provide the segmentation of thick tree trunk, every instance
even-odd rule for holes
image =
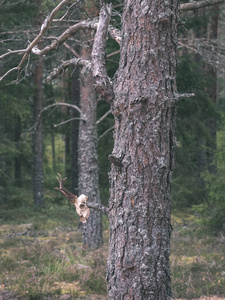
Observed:
[[[169,261],[171,226],[170,222],[171,210],[170,196],[172,171],[174,166],[174,153],[176,77],[175,70],[176,64],[177,22],[177,1],[143,1],[134,0],[125,2],[123,18],[122,39],[120,65],[115,78],[114,87],[115,100],[113,104],[113,112],[115,117],[114,148],[109,158],[112,163],[111,180],[111,195],[109,208],[110,234],[108,269],[107,275],[109,298],[114,300],[129,299],[142,300],[171,299],[171,285]]]
[[[32,182],[34,202],[35,206],[40,206],[40,207],[44,206],[44,185],[43,180],[44,182],[43,173],[43,151],[42,128],[42,122],[40,121],[32,137],[33,156],[32,177]],[[42,91],[43,68],[43,58],[39,58],[35,67],[34,76],[34,91],[33,114],[33,123],[36,124],[41,110],[42,110],[43,90]]]
[[[96,124],[97,104],[97,100],[93,77],[91,73],[80,76],[80,96],[82,112],[86,117],[86,121],[80,121],[79,132],[79,147],[78,145],[79,153],[79,194],[84,193],[89,197],[89,201],[95,203],[100,203],[99,186],[98,168],[97,145],[97,131]],[[102,245],[103,241],[102,236],[102,225],[101,214],[99,211],[91,209],[91,213],[87,223],[83,223],[83,248],[96,248]],[[90,59],[91,49],[82,48],[82,57],[85,59]]]

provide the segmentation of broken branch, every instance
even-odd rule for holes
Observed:
[[[106,112],[100,119],[96,121],[96,124],[98,124],[104,120],[108,115],[112,113],[112,110],[110,110]]]
[[[96,84],[96,88],[100,95],[108,102],[112,102],[114,95],[113,90],[112,83],[109,77],[108,77],[105,65],[105,56],[106,40],[108,32],[108,28],[111,16],[111,12],[112,6],[110,5],[106,5],[102,7],[100,12],[98,28],[95,36],[94,41],[92,52],[93,77],[94,77]]]
[[[71,108],[77,110],[80,114],[82,117],[82,112],[80,108],[78,106],[67,103],[60,102],[58,103],[54,103],[45,107],[45,108],[41,110],[38,116],[37,121],[35,125],[31,127],[29,131],[32,132],[32,131],[36,131],[38,125],[39,125],[41,118],[42,114],[47,110],[52,107],[57,106],[66,106]],[[86,121],[86,119],[81,117],[80,119],[84,121]]]
[[[223,3],[225,2],[224,0],[204,0],[202,1],[195,1],[188,3],[180,4],[180,10],[183,11],[187,11],[194,10],[198,9],[202,7],[210,6],[218,4]]]
[[[104,214],[108,215],[109,211],[108,213],[108,208],[105,206],[99,203],[87,203],[86,205],[90,208],[97,210],[103,213]]]
[[[83,68],[83,67],[88,71],[92,70],[91,69],[91,63],[87,60],[85,60],[81,58],[74,58],[63,62],[58,68],[55,68],[53,72],[52,71],[48,77],[47,76],[47,81],[48,81],[56,77],[64,72],[69,66],[74,65],[75,67],[79,67]]]

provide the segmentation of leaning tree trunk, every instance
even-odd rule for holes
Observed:
[[[32,140],[33,155],[32,176],[32,182],[34,202],[35,206],[40,206],[40,207],[44,206],[44,185],[43,180],[44,182],[43,173],[43,151],[42,128],[42,124],[41,119],[33,133]],[[34,89],[33,112],[33,124],[37,124],[38,117],[42,109],[43,92],[42,88],[43,70],[43,58],[39,58],[35,67],[34,76]]]
[[[171,203],[170,199],[172,170],[174,166],[174,146],[176,103],[176,76],[175,71],[176,63],[177,23],[177,1],[146,1],[132,0],[125,2],[124,7],[120,64],[114,82],[114,91],[113,112],[115,117],[114,148],[109,158],[112,163],[111,180],[111,195],[109,209],[110,231],[108,270],[107,274],[109,298],[114,300],[129,299],[142,300],[171,299],[171,285],[169,261],[171,226]]]
[[[90,73],[80,77],[80,98],[82,111],[86,118],[86,121],[80,121],[79,130],[78,154],[79,160],[79,194],[84,193],[90,198],[87,202],[100,203],[99,186],[98,168],[97,145],[97,130],[96,125],[97,103],[97,99],[94,84],[94,80],[92,74]],[[86,223],[83,223],[83,238],[82,242],[84,248],[96,248],[102,245],[103,242],[102,237],[102,225],[101,214],[99,211],[91,209],[91,214]],[[87,49],[83,48],[82,53],[82,57],[86,59],[90,58],[91,53],[91,49]]]

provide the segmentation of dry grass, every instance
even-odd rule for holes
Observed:
[[[225,300],[225,240],[222,238],[208,235],[206,229],[199,222],[199,218],[186,214],[183,215],[179,214],[174,217],[174,231],[172,240],[171,259],[172,280],[174,295],[176,298],[191,299],[218,299],[214,296]]]
[[[0,226],[0,299],[42,299],[61,300],[84,299],[107,300],[105,276],[108,251],[107,246],[108,232],[106,219],[104,219],[104,237],[105,243],[102,248],[94,251],[84,251],[81,246],[81,233],[78,227],[78,219],[68,206],[60,206],[54,205],[38,212],[27,208],[22,215],[21,209],[9,212],[5,211],[0,212],[1,221]],[[225,242],[222,238],[209,236],[201,227],[198,223],[198,218],[187,214],[176,214],[173,218],[174,231],[172,240],[171,263],[174,297],[178,299],[211,299],[216,300],[225,299]],[[4,216],[8,215],[7,220]]]
[[[42,215],[45,211],[40,211],[35,213],[39,215],[42,222],[39,224],[36,217],[31,219],[35,222],[20,224],[1,224],[0,229],[0,299],[80,299],[93,299],[93,294],[95,294],[94,299],[103,299],[106,294],[106,285],[105,278],[107,254],[107,244],[101,249],[93,251],[83,251],[81,244],[81,232],[78,228],[78,222],[73,211],[75,221],[72,225],[68,217],[67,225],[63,219],[61,226],[60,222],[50,221],[48,217],[48,221],[44,222]],[[59,212],[61,207],[55,207]],[[68,215],[72,212],[68,210]]]

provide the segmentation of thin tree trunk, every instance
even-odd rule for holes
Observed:
[[[15,186],[21,187],[22,186],[22,182],[21,165],[21,156],[19,143],[21,136],[21,119],[19,115],[17,115],[15,119],[16,119],[15,124],[15,142],[17,146],[18,153],[15,158],[14,167],[14,172]]]
[[[79,128],[79,120],[73,120],[72,123],[71,144],[71,188],[73,193],[77,195],[78,195],[79,191],[78,190],[78,180],[79,176],[78,163],[78,148]],[[72,103],[73,104],[79,107],[80,103],[80,92],[79,75],[77,69],[72,75],[71,93]],[[79,114],[76,110],[72,110],[72,117],[75,118],[79,118]]]
[[[32,137],[33,151],[32,181],[33,191],[34,202],[35,206],[40,206],[40,207],[44,206],[45,201],[44,200],[44,185],[43,180],[44,182],[43,173],[43,150],[42,127],[42,122],[41,119]],[[33,114],[33,123],[36,124],[39,114],[42,109],[43,93],[42,87],[43,71],[43,59],[42,57],[37,60],[34,72],[34,91]]]
[[[52,166],[54,174],[56,173],[56,162],[55,147],[55,139],[54,128],[51,128],[51,136],[52,152]]]
[[[215,160],[216,142],[217,122],[216,117],[216,113],[212,116],[208,122],[208,126],[210,131],[211,138],[208,143],[208,154],[207,152],[208,160],[208,169],[210,173],[215,174],[217,170]],[[209,96],[211,100],[215,106],[215,110],[213,111],[216,111],[217,99],[217,69],[213,67],[214,66],[208,64],[206,67],[206,71],[210,76],[211,81],[211,85],[208,89]],[[214,5],[211,9],[212,19],[211,17],[210,27],[208,28],[209,32],[208,36],[210,39],[214,39],[214,40],[218,38],[218,33],[219,11],[219,7],[218,5]]]
[[[65,135],[64,144],[65,142],[65,173],[67,177],[70,177],[71,166],[71,162],[70,143],[70,138],[69,133],[66,132]],[[62,102],[67,103],[70,98],[69,79],[69,74],[70,73],[66,72],[63,77],[62,80],[62,85],[63,93]],[[61,110],[65,118],[66,119],[68,115],[68,107],[64,106],[62,106]]]
[[[112,163],[111,180],[111,195],[109,207],[110,233],[108,268],[107,280],[109,298],[114,300],[125,299],[146,300],[171,299],[171,283],[169,262],[171,227],[170,221],[171,215],[171,203],[170,199],[172,171],[174,167],[174,143],[176,107],[175,103],[176,85],[176,76],[175,71],[176,63],[177,25],[177,1],[152,1],[144,2],[135,0],[125,2],[122,24],[122,39],[120,63],[115,79],[114,86],[115,99],[113,103],[113,112],[115,117],[114,148],[109,158]]]
[[[86,121],[80,121],[79,132],[79,194],[84,193],[89,197],[89,202],[100,203],[99,187],[98,168],[97,145],[97,130],[96,125],[97,103],[97,99],[94,84],[94,80],[92,74],[90,73],[80,77],[80,95],[82,112],[86,117]],[[82,243],[84,248],[96,248],[102,245],[103,241],[102,236],[102,225],[101,214],[99,211],[91,209],[91,213],[87,223],[83,223],[83,239]],[[91,49],[82,48],[82,58],[86,59],[90,59]]]
[[[98,166],[97,147],[97,129],[96,125],[97,107],[97,101],[96,92],[94,86],[94,80],[92,74],[89,73],[84,75],[80,73],[80,99],[82,112],[86,117],[86,121],[80,121],[79,130],[79,141],[78,145],[79,153],[78,152],[79,160],[79,194],[84,193],[89,197],[89,201],[95,203],[100,203]],[[83,223],[83,237],[82,242],[84,248],[96,248],[102,245],[103,241],[102,232],[102,219],[101,212],[91,209],[91,214],[86,223]],[[97,7],[98,3],[94,0],[89,1],[85,1],[83,9],[89,17],[96,17],[99,11]],[[92,35],[87,33],[86,36],[90,42],[82,46],[81,53],[82,58],[91,61],[92,46],[90,41],[94,38]]]

